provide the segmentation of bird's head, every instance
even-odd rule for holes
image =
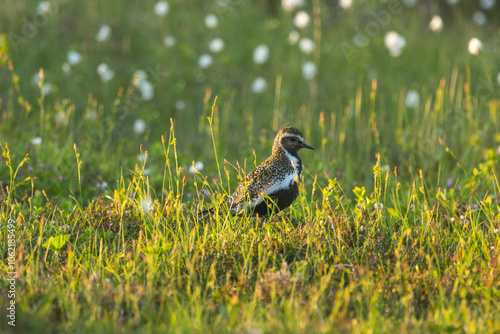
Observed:
[[[273,153],[282,148],[292,155],[296,155],[296,154],[300,149],[305,148],[309,149],[314,150],[314,148],[304,143],[303,135],[301,131],[294,127],[290,126],[284,128],[279,131],[275,139],[273,146]]]

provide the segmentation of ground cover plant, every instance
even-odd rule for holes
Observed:
[[[0,237],[2,244],[0,328],[7,333],[226,332],[248,333],[291,332],[500,332],[500,227],[498,165],[500,158],[500,56],[499,3],[491,1],[298,1],[69,1],[5,1],[0,5]],[[269,218],[260,229],[258,219],[218,212],[212,220],[200,220],[197,213],[230,195],[244,175],[269,156],[276,131],[288,124],[303,130],[306,142],[317,150],[301,153],[305,168],[299,197],[292,207]]]

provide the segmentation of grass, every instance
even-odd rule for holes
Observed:
[[[7,325],[3,311],[0,326],[5,332],[231,332],[252,333],[285,332],[500,332],[500,270],[498,258],[500,246],[498,165],[500,89],[497,82],[499,39],[495,8],[487,12],[490,21],[482,28],[469,22],[470,4],[460,4],[443,17],[445,30],[438,34],[428,29],[430,18],[420,5],[410,8],[401,5],[362,49],[355,46],[351,39],[384,11],[389,11],[388,3],[361,0],[348,10],[317,0],[304,6],[312,21],[299,35],[315,40],[316,49],[309,55],[287,42],[294,14],[274,9],[272,2],[231,2],[230,6],[170,0],[170,12],[163,19],[154,15],[154,2],[63,2],[45,21],[37,20],[35,1],[7,1],[0,15],[0,147],[0,220],[16,220],[16,328]],[[308,143],[317,150],[300,153],[306,167],[299,197],[291,208],[273,217],[260,228],[258,220],[219,213],[214,220],[202,222],[196,217],[200,209],[220,202],[254,166],[268,157],[276,130],[289,123],[303,130]],[[198,68],[198,59],[214,37],[222,37],[226,46],[208,69]],[[384,33],[393,29],[406,38],[406,46],[400,57],[392,58],[384,45]],[[144,101],[133,74],[143,68],[154,89],[154,99]],[[8,249],[2,252],[0,295],[8,302]],[[270,47],[269,61],[259,65],[252,62],[252,50],[262,42]],[[81,52],[82,62],[65,74],[61,67],[69,50]],[[302,63],[312,60],[319,69],[311,82],[302,78]],[[101,81],[96,71],[100,63],[107,63],[116,75],[108,82]],[[469,38],[478,37],[485,45],[479,56],[467,54]],[[110,24],[113,36],[104,43],[94,38],[101,24]],[[254,94],[249,88],[257,75],[267,80],[266,93]],[[219,16],[219,26],[208,30],[202,21],[210,11]],[[404,103],[409,90],[415,90],[421,98],[414,108]],[[178,40],[172,48],[166,48],[161,41],[170,34]],[[138,118],[146,122],[145,132],[133,131]],[[203,168],[191,173],[189,167],[200,160]],[[2,228],[0,238],[7,245],[8,229]],[[23,22],[33,23],[37,29],[29,32]],[[349,53],[343,54],[340,43],[350,45]],[[430,2],[433,11],[445,4]],[[35,73],[43,80],[33,82]]]

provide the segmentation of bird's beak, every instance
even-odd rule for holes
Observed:
[[[311,150],[315,150],[314,148],[308,145],[303,142],[302,143],[301,149],[302,148],[306,148]]]

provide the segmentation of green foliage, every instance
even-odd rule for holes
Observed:
[[[37,15],[38,1],[6,1],[0,12],[0,221],[15,220],[17,328],[1,327],[8,332],[250,332],[500,332],[500,216],[498,175],[499,151],[498,31],[494,21],[477,28],[469,20],[469,4],[461,3],[447,14],[443,12],[444,30],[440,33],[430,31],[426,4],[409,7],[393,1],[356,1],[346,11],[330,1],[313,0],[302,7],[311,17],[309,25],[301,30],[292,25],[296,11],[285,12],[274,1],[221,1],[211,2],[169,1],[171,11],[162,18],[154,14],[154,2],[51,1],[52,11]],[[269,155],[276,130],[287,124],[300,128],[316,151],[301,153],[305,167],[299,197],[292,207],[264,222],[245,216],[234,217],[219,209],[213,220],[201,221],[198,212],[221,201],[234,190],[241,178]],[[407,39],[401,56],[392,58],[384,45],[384,34],[393,29]],[[215,37],[224,39],[224,51],[212,54],[213,65],[202,69],[197,63]],[[316,42],[310,55],[287,41],[291,29]],[[258,65],[251,60],[254,48],[262,43],[270,47],[269,61]],[[476,35],[485,45],[480,55],[467,54],[467,42]],[[263,77],[268,85],[263,95],[251,92],[254,78]],[[313,61],[318,71],[310,81],[303,77],[302,64]],[[101,23],[110,25],[112,34],[108,41],[95,40]],[[104,62],[115,74],[109,81],[102,80],[96,69]],[[220,25],[210,30],[203,24],[207,13],[216,13]],[[144,99],[143,73],[153,86],[154,98]],[[68,65],[67,53],[74,49],[82,58],[79,64]],[[405,103],[411,89],[419,96],[417,104]],[[3,250],[1,272],[7,272],[8,250]],[[168,49],[162,41],[172,35],[178,41]],[[429,1],[433,13],[448,4]],[[9,232],[0,228],[0,240],[6,245]],[[0,294],[5,297],[8,287],[3,279]],[[364,46],[356,46],[355,38],[364,38]],[[376,23],[380,31],[366,30]],[[497,8],[486,13],[493,18]]]

